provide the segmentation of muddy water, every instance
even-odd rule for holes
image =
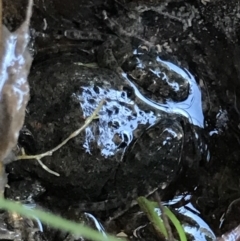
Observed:
[[[171,200],[175,193],[191,193],[191,202],[201,213],[197,215],[202,217],[217,235],[238,225],[240,220],[238,204],[239,192],[239,90],[239,47],[237,3],[222,0],[205,4],[200,1],[171,2],[160,14],[151,10],[141,13],[142,23],[145,27],[144,38],[161,46],[162,52],[152,60],[155,68],[146,67],[144,56],[139,56],[133,48],[132,57],[139,60],[134,72],[125,71],[121,77],[111,70],[98,68],[95,53],[102,42],[98,40],[80,41],[65,39],[63,34],[66,29],[78,29],[113,35],[101,19],[101,10],[107,10],[109,15],[128,27],[121,17],[123,8],[108,1],[104,4],[99,0],[94,8],[91,4],[81,6],[85,11],[75,11],[80,7],[71,5],[63,7],[59,1],[37,1],[32,26],[33,43],[32,47],[35,54],[35,60],[30,77],[30,82],[32,95],[26,120],[26,127],[31,133],[24,131],[20,141],[29,153],[38,153],[52,148],[80,126],[97,105],[101,98],[107,98],[107,102],[99,116],[87,130],[52,157],[43,160],[50,168],[60,173],[60,177],[55,177],[41,169],[37,163],[27,161],[10,165],[8,171],[13,192],[6,195],[17,199],[26,199],[27,193],[22,198],[21,189],[31,186],[29,195],[42,206],[60,213],[73,204],[94,202],[117,198],[122,200],[132,189],[136,188],[133,198],[143,190],[145,194],[157,185],[168,188],[160,191],[165,200]],[[158,93],[153,94],[154,88],[143,87],[134,74],[139,72],[163,82]],[[19,8],[12,4],[5,13],[6,17],[5,22],[9,25],[16,25],[22,16],[13,17],[10,12]],[[119,220],[114,231],[118,231],[117,226],[130,232],[139,226],[139,218],[132,215],[134,226],[126,227],[126,222]],[[34,178],[44,187],[24,185],[19,189],[17,183]],[[111,214],[108,210],[108,215],[96,215],[98,219],[106,220]],[[174,81],[168,76],[181,75],[180,81]],[[50,241],[56,239],[51,230],[47,235]],[[179,201],[176,210],[188,204]],[[150,155],[147,169],[143,158]],[[152,171],[157,165],[159,172]],[[32,189],[39,190],[32,195]],[[131,160],[139,163],[136,167]],[[161,169],[164,163],[166,172]],[[130,185],[124,185],[127,179]]]

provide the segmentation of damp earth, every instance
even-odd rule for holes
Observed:
[[[165,204],[171,207],[191,235],[202,240],[211,239],[239,225],[239,137],[240,51],[238,38],[240,15],[238,1],[213,0],[207,1],[144,1],[72,1],[68,3],[57,0],[46,1],[36,0],[30,29],[31,39],[29,46],[34,59],[29,77],[31,96],[27,109],[25,122],[19,138],[19,146],[24,148],[27,154],[32,155],[51,150],[81,126],[97,107],[102,99],[106,100],[97,117],[87,128],[52,155],[41,160],[47,167],[61,176],[56,176],[43,169],[36,160],[23,160],[12,163],[7,166],[10,188],[6,188],[6,197],[21,202],[30,208],[37,206],[76,221],[86,223],[102,232],[118,233],[122,230],[134,240],[158,240],[144,215],[138,213],[138,205],[131,205],[138,196],[152,197],[157,190]],[[81,239],[43,226],[36,216],[33,221],[23,220],[23,226],[12,231],[7,228],[12,222],[11,215],[3,213],[1,218],[5,236],[0,238],[13,240],[21,233],[21,239],[76,240]],[[4,24],[12,31],[17,28],[24,18],[27,1],[9,1],[3,1]]]

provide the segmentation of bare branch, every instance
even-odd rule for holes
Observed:
[[[58,150],[63,146],[71,139],[77,136],[78,135],[96,118],[100,110],[105,102],[105,100],[102,100],[98,106],[94,111],[91,116],[87,118],[83,126],[78,129],[71,134],[70,134],[68,138],[67,138],[61,143],[57,146],[49,151],[46,152],[41,154],[35,155],[25,155],[25,153],[22,154],[24,155],[18,156],[17,156],[16,160],[23,160],[32,159],[36,159],[43,168],[44,169],[50,173],[54,175],[59,176],[59,174],[51,170],[42,163],[41,160],[44,157],[48,156],[52,156],[53,153]]]

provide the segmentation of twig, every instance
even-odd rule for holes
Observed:
[[[28,3],[26,17],[25,23],[27,27],[28,28],[29,28],[31,16],[32,16],[33,1],[34,0],[29,0]]]
[[[165,214],[164,207],[163,207],[161,199],[157,191],[155,194],[156,201],[158,202],[158,205],[162,215],[162,218],[163,222],[168,234],[168,241],[174,241],[174,239],[171,227],[169,223],[169,221],[167,215]]]
[[[42,168],[48,172],[56,176],[60,176],[60,174],[54,171],[49,168],[38,158],[36,158],[36,159]]]
[[[67,138],[61,143],[57,146],[49,151],[46,152],[41,154],[33,155],[25,155],[25,153],[22,154],[24,155],[16,156],[18,157],[14,160],[23,160],[36,159],[43,168],[44,169],[54,175],[59,176],[59,174],[51,170],[42,163],[41,160],[44,157],[48,156],[52,156],[52,154],[63,146],[71,139],[75,137],[81,133],[96,117],[97,116],[105,101],[106,100],[102,100],[98,106],[94,111],[91,116],[86,119],[84,125],[77,130],[70,134],[68,138]]]

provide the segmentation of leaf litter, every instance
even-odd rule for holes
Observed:
[[[33,60],[28,49],[29,33],[28,34],[30,20],[32,13],[33,0],[29,0],[26,16],[25,20],[17,30],[11,33],[1,22],[0,35],[0,89],[0,134],[1,138],[0,147],[0,195],[3,195],[4,189],[7,183],[7,175],[5,171],[5,164],[6,164],[14,160],[14,154],[13,149],[16,148],[19,134],[24,122],[26,106],[29,99],[29,86],[27,78],[31,67],[32,61]]]

